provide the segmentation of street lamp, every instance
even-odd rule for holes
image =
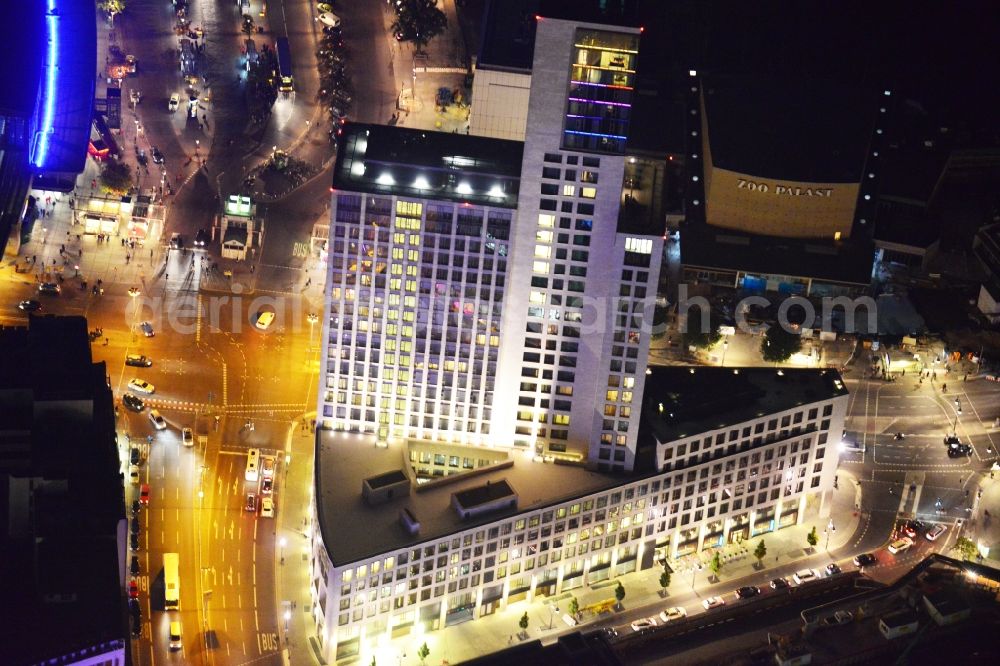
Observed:
[[[831,518],[826,529],[824,531],[826,535],[826,543],[825,547],[828,553],[829,551],[829,540],[832,533],[835,532],[835,527],[833,519]]]
[[[312,341],[313,331],[314,324],[318,321],[318,317],[316,313],[309,313],[307,316],[307,320],[310,325],[310,333],[309,344],[307,347],[307,356],[311,350],[311,345]]]
[[[728,339],[727,339],[723,341],[723,353],[720,365],[720,367],[724,367],[725,359],[729,344]]]
[[[704,567],[700,564],[698,564],[693,567],[692,572],[692,591],[695,587],[695,581],[697,573]]]
[[[554,604],[549,604],[550,616],[550,620],[548,629],[551,630],[553,629],[553,622],[555,613],[559,612],[558,606]]]
[[[132,319],[130,327],[130,332],[134,342],[134,329],[137,312],[137,298],[141,292],[137,287],[131,287],[127,293],[131,297],[133,304],[133,308]]]

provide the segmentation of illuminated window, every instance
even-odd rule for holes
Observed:
[[[410,202],[399,200],[396,201],[396,211],[397,215],[401,215],[409,217],[420,217],[422,214],[422,203],[418,202]]]
[[[547,259],[551,257],[551,247],[544,245],[536,245],[534,256]]]
[[[606,400],[611,401],[618,401],[618,390],[608,390],[606,393]]]
[[[536,304],[544,304],[546,299],[545,293],[537,291],[531,291],[529,299],[530,302]]]
[[[550,266],[548,262],[544,261],[533,261],[533,272],[547,275],[550,271]]]
[[[626,252],[631,252],[645,254],[652,254],[652,240],[640,238],[626,237],[625,242],[625,248]]]
[[[570,421],[570,416],[567,414],[554,414],[553,417],[553,425],[569,425]]]
[[[536,232],[536,242],[552,243],[553,231],[546,231],[540,230]]]
[[[575,185],[564,185],[562,195],[571,197],[575,196],[576,190]]]
[[[596,198],[596,188],[590,187],[582,187],[580,193],[580,197],[592,199]]]
[[[543,213],[539,214],[538,227],[553,228],[555,225],[555,215]]]

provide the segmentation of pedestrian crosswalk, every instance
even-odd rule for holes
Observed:
[[[262,412],[270,412],[300,414],[308,410],[308,406],[304,403],[255,403],[224,405],[200,402],[152,398],[143,400],[147,407],[163,410],[169,410],[185,412],[218,413],[229,415],[239,415],[258,414]]]

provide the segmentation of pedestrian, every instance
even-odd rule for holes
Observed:
[[[32,255],[32,265],[36,264],[37,260],[37,256],[36,255]]]
[[[150,252],[150,259],[154,258],[153,257],[153,251],[151,247]]]

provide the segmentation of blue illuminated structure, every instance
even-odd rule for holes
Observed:
[[[49,154],[50,138],[54,130],[55,103],[58,78],[59,29],[59,15],[56,8],[56,0],[48,0],[46,16],[46,42],[48,47],[44,68],[45,76],[42,97],[42,122],[36,134],[31,157],[31,161],[34,166],[40,169],[44,167]]]
[[[29,163],[39,177],[66,180],[83,171],[86,158],[94,107],[95,75],[97,64],[96,41],[96,8],[92,0],[44,0],[44,52],[37,87],[37,98],[30,137]]]

